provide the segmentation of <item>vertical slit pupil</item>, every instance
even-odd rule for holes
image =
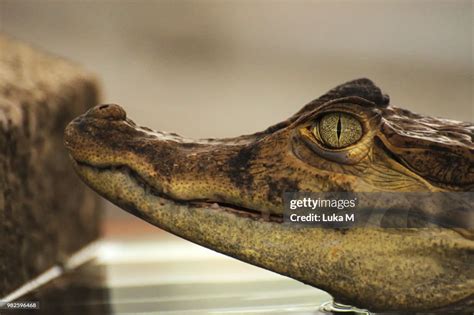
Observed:
[[[341,115],[339,113],[338,117],[337,128],[337,139],[339,140],[341,135],[342,127],[341,119]]]

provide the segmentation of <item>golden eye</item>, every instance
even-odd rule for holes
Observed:
[[[320,118],[313,127],[312,131],[316,138],[330,148],[337,149],[346,147],[355,143],[362,137],[363,130],[360,121],[352,115],[341,112],[334,112],[332,113],[327,113]]]

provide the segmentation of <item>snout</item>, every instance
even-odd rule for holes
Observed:
[[[112,152],[108,148],[108,144],[116,142],[113,141],[119,139],[124,140],[126,135],[131,133],[132,127],[127,125],[126,112],[122,107],[116,104],[101,104],[90,109],[82,115],[77,117],[66,126],[64,133],[64,143],[72,158],[78,161],[85,162],[92,160],[101,160],[108,156],[112,156]],[[128,133],[122,130],[127,127]]]

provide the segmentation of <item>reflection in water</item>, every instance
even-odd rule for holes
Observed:
[[[96,259],[59,277],[29,294],[20,298],[19,301],[40,301],[40,309],[31,312],[19,311],[18,313],[58,315],[67,314],[209,314],[309,314],[314,315],[329,314],[318,311],[319,305],[329,300],[330,296],[326,293],[293,280],[224,256],[182,240],[161,237],[146,239],[102,241],[97,251]]]
[[[35,310],[34,314],[46,314],[50,315],[63,314],[91,314],[89,315],[101,314],[105,315],[112,314],[109,302],[109,290],[106,285],[105,276],[105,266],[97,265],[93,263],[89,263],[69,272],[23,297],[18,300],[23,301],[40,301],[40,306],[39,310]]]

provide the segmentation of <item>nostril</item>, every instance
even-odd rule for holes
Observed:
[[[124,109],[120,106],[116,104],[102,104],[104,105],[99,105],[92,108],[86,113],[87,116],[95,118],[98,118],[110,120],[125,120],[126,118],[126,113]]]

